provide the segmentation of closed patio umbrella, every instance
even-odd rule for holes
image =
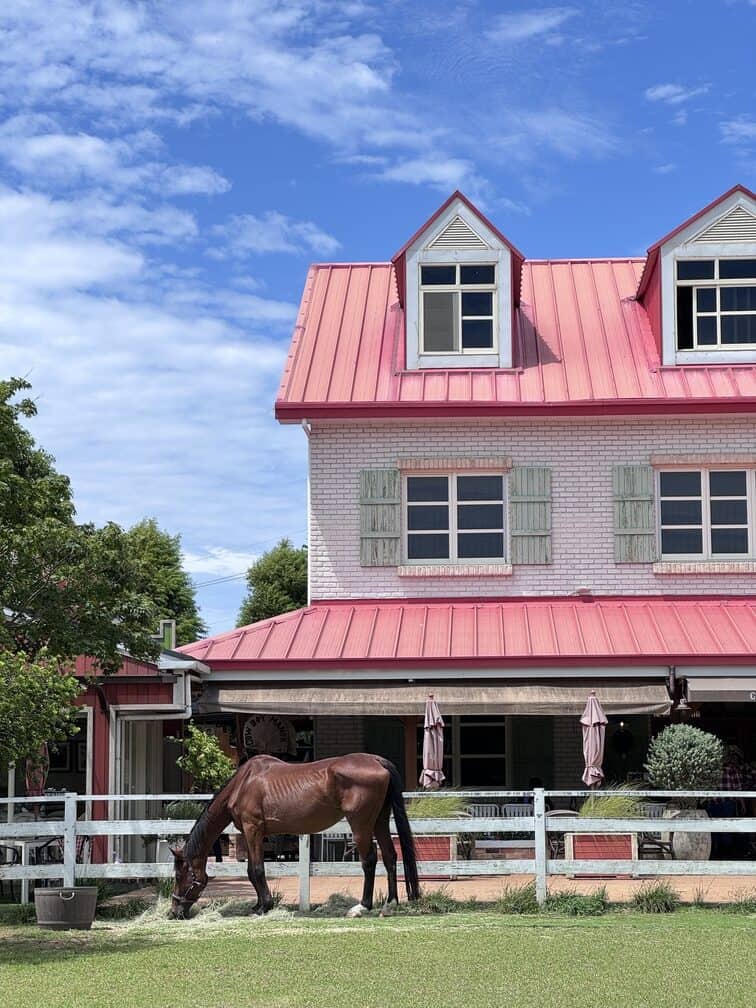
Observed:
[[[444,742],[443,735],[444,723],[433,695],[429,694],[425,705],[423,751],[423,769],[419,779],[420,786],[427,789],[438,789],[445,778],[443,771]]]
[[[591,692],[580,720],[582,727],[585,770],[581,778],[587,787],[599,786],[604,778],[602,764],[604,755],[605,731],[608,722],[594,690]]]
[[[36,756],[27,758],[25,768],[25,780],[26,796],[31,797],[41,797],[44,793],[50,764],[48,746],[43,743]]]

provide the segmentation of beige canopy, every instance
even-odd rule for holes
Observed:
[[[742,676],[744,677],[714,677],[688,678],[687,693],[688,700],[694,702],[756,702],[756,677]]]
[[[277,688],[237,687],[220,687],[207,684],[196,707],[197,713],[235,712],[242,713],[273,713],[292,716],[327,715],[422,715],[428,694],[429,685],[394,685],[387,683],[381,686],[289,686]],[[580,715],[585,707],[586,685],[435,685],[431,687],[440,708],[447,714]],[[660,684],[625,685],[618,684],[592,685],[606,714],[668,714],[671,704],[665,686]]]

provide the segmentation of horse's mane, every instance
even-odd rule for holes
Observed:
[[[238,768],[232,776],[219,788],[215,791],[211,799],[200,814],[195,823],[182,849],[182,853],[185,859],[189,860],[200,855],[200,851],[207,847],[209,827],[209,814],[219,796],[235,778],[241,768]]]

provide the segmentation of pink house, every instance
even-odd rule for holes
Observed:
[[[756,756],[756,196],[738,185],[652,246],[645,259],[543,260],[527,258],[460,193],[454,193],[389,262],[315,265],[310,269],[275,409],[279,422],[300,424],[309,443],[309,607],[181,648],[209,669],[194,709],[204,720],[229,727],[238,747],[254,748],[262,724],[275,731],[295,759],[362,750],[382,752],[403,767],[407,786],[417,783],[419,719],[426,694],[432,690],[447,721],[447,778],[458,786],[526,786],[533,776],[550,786],[576,786],[582,769],[577,715],[593,687],[610,715],[607,758],[610,779],[640,772],[648,735],[686,699],[697,722]]]

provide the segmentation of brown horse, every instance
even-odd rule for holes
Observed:
[[[396,855],[388,824],[392,811],[402,853],[408,899],[413,900],[420,896],[414,843],[404,803],[399,772],[391,762],[378,756],[360,753],[303,764],[290,764],[270,756],[258,756],[247,761],[210,802],[196,822],[183,848],[173,849],[175,876],[172,898],[172,917],[183,917],[200,896],[208,881],[206,866],[213,843],[231,821],[245,837],[248,853],[248,876],[257,894],[257,913],[266,913],[274,906],[264,871],[263,838],[277,834],[316,834],[346,817],[352,832],[364,873],[363,900],[349,911],[349,916],[358,916],[372,908],[377,855],[372,838],[376,838],[388,876],[387,906],[398,901]]]

